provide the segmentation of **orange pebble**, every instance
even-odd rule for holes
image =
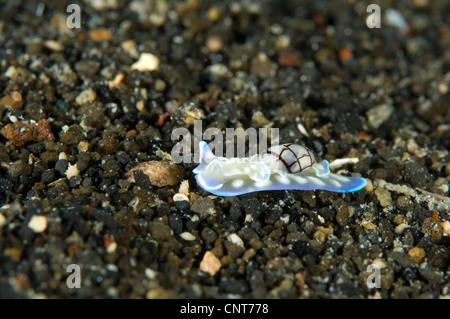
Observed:
[[[106,29],[93,29],[95,30],[90,30],[88,34],[90,39],[95,42],[109,41],[111,40],[113,36],[112,32]]]
[[[104,247],[106,248],[111,244],[116,241],[113,240],[113,239],[106,235],[103,236],[104,242]]]
[[[367,142],[370,141],[370,135],[363,131],[362,131],[358,133],[358,139],[359,139],[363,140]]]
[[[324,19],[322,15],[318,13],[317,13],[312,16],[312,20],[317,27],[323,26],[325,23]]]
[[[432,218],[436,220],[440,219],[439,218],[439,216],[436,210],[433,210],[432,214]]]
[[[171,116],[170,115],[169,113],[163,113],[156,122],[155,125],[157,127],[162,127],[167,119]]]
[[[450,36],[450,27],[444,25],[444,26],[439,27],[438,32],[440,37],[444,39]]]
[[[352,59],[353,56],[352,51],[349,47],[345,47],[341,49],[339,53],[339,59],[342,61],[346,61]]]

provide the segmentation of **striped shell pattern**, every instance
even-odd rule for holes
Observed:
[[[307,148],[300,145],[288,143],[289,144],[283,144],[270,147],[267,151],[260,154],[253,161],[260,161],[265,163],[270,168],[271,172],[275,172],[280,171],[290,173],[298,173],[312,167],[316,161],[312,152]]]

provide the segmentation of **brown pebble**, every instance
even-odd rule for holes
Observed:
[[[363,131],[360,131],[358,134],[358,139],[362,140],[366,142],[369,142],[371,139],[370,135],[367,133]]]
[[[1,134],[9,140],[13,144],[18,147],[19,147],[30,141],[55,140],[54,136],[51,130],[50,124],[45,120],[43,120],[38,122],[18,121],[12,124],[8,124],[1,130]]]
[[[351,221],[351,217],[353,214],[353,207],[350,206],[346,203],[344,203],[344,204],[337,208],[336,219],[339,225],[344,226],[349,225],[347,224]]]
[[[450,177],[450,163],[449,163],[445,166],[444,171],[445,175],[448,177]]]
[[[390,193],[387,189],[379,187],[378,186],[375,190],[375,193],[382,207],[388,207],[386,206],[392,207],[393,203],[393,201]]]
[[[68,255],[72,257],[73,256],[77,254],[82,251],[82,249],[79,245],[75,244],[71,244],[67,249],[67,251]]]
[[[313,237],[321,242],[323,242],[326,240],[327,236],[333,233],[333,229],[330,225],[329,227],[317,226],[316,230],[313,236]]]
[[[423,259],[425,256],[425,252],[423,248],[416,247],[412,247],[408,252],[408,255],[413,258],[416,263],[420,263]]]
[[[147,161],[149,162],[144,162],[138,165],[126,173],[124,177],[127,180],[134,183],[135,181],[133,173],[138,170],[142,170],[149,178],[152,185],[156,186],[161,187],[169,185],[175,185],[179,183],[183,178],[185,173],[182,167],[171,162],[165,161]]]
[[[220,10],[218,6],[213,6],[208,9],[207,14],[206,14],[208,19],[213,22],[215,22],[220,18],[220,14],[221,14]]]
[[[228,255],[229,255],[234,259],[241,256],[244,252],[244,248],[243,247],[231,242],[227,241],[225,243],[225,247],[227,251]]]
[[[277,65],[273,62],[270,59],[265,53],[261,52],[256,55],[256,57],[252,59],[251,66],[251,74],[262,78],[267,78],[274,77],[276,73],[277,69]]]
[[[292,48],[284,48],[279,54],[278,59],[278,63],[280,66],[287,67],[296,67],[300,65],[301,57],[298,51]]]
[[[411,200],[408,196],[404,195],[399,195],[397,199],[397,203],[399,207],[404,208],[408,208],[411,204]]]
[[[363,228],[368,229],[366,230],[371,230],[377,227],[376,226],[376,225],[369,221],[363,220],[362,220],[361,224]]]
[[[219,271],[221,267],[221,263],[219,259],[210,251],[206,251],[205,255],[200,263],[200,270],[201,270],[207,273],[211,276],[213,276]]]
[[[10,107],[14,109],[22,109],[24,103],[23,100],[21,93],[17,92],[18,91],[13,91],[8,95],[4,96],[0,101],[0,106]]]
[[[244,253],[242,257],[243,260],[247,262],[256,255],[256,252],[254,248],[251,248],[244,252]]]
[[[93,29],[95,30],[90,30],[88,35],[91,40],[95,42],[109,41],[112,39],[113,35],[110,30],[104,29]]]
[[[437,220],[432,217],[427,217],[424,221],[422,225],[422,232],[425,234],[430,235],[434,242],[439,242],[443,235],[443,228],[441,223]]]
[[[372,181],[369,179],[367,179],[367,184],[364,189],[365,189],[365,191],[369,194],[371,194],[373,191],[374,190]]]
[[[370,176],[372,180],[380,179],[381,180],[386,180],[388,177],[388,173],[387,169],[383,168],[378,168],[371,172]]]
[[[6,248],[3,250],[3,254],[8,256],[10,257],[12,261],[16,262],[20,261],[21,257],[22,254],[24,249],[20,247],[9,247],[11,248]]]
[[[86,60],[81,60],[77,62],[76,62],[74,67],[77,72],[80,73],[88,75],[94,75],[99,71],[100,67],[100,63],[96,61],[92,60],[90,60],[84,59]]]
[[[251,121],[252,119],[252,125],[255,127],[264,127],[270,123],[270,122],[264,115],[261,111],[256,111],[253,115]]]
[[[395,216],[394,217],[393,221],[394,225],[399,225],[405,223],[407,221],[405,216],[399,214]]]

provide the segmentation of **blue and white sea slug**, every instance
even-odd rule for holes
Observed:
[[[342,193],[358,191],[366,186],[367,180],[360,177],[351,177],[339,175],[330,172],[328,161],[324,160],[317,164],[313,154],[308,148],[294,144],[284,144],[271,147],[266,152],[245,158],[230,158],[218,157],[213,154],[206,142],[202,141],[199,143],[200,155],[200,165],[193,170],[198,185],[208,192],[220,196],[235,196],[258,191],[285,190],[310,190],[319,189]]]

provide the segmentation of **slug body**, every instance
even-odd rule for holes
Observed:
[[[330,172],[328,161],[324,160],[317,164],[314,156],[309,149],[296,144],[286,144],[273,146],[263,153],[248,158],[232,158],[216,157],[212,152],[206,142],[202,141],[199,144],[201,164],[193,170],[197,183],[205,190],[219,196],[235,196],[258,191],[283,190],[309,190],[320,189],[342,193],[358,191],[366,186],[367,182],[365,178],[341,176]]]

